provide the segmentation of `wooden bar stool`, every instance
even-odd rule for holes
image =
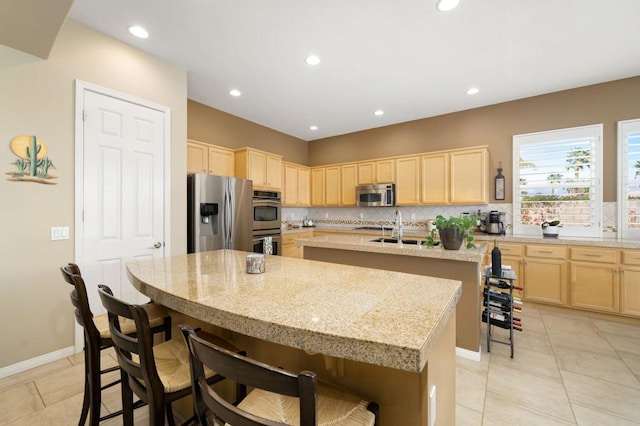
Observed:
[[[180,326],[189,348],[195,411],[201,425],[208,425],[213,417],[213,424],[230,424],[234,426],[268,426],[291,425],[311,426],[322,425],[347,426],[370,426],[377,425],[378,404],[365,402],[358,397],[317,382],[316,375],[312,372],[304,371],[298,374],[291,373],[256,361],[232,352],[199,338],[193,330],[185,326]],[[238,406],[229,403],[206,383],[204,373],[208,367],[224,377],[236,382],[254,388]]]
[[[119,370],[118,366],[105,369],[101,369],[101,361],[100,354],[102,350],[107,349],[113,346],[109,329],[107,314],[94,316],[89,306],[86,287],[78,266],[72,262],[67,265],[60,268],[65,281],[74,286],[70,296],[75,312],[76,321],[83,328],[84,340],[84,396],[79,425],[84,425],[88,415],[90,426],[98,425],[100,421],[121,415],[123,410],[100,417],[101,397],[101,391],[120,383],[120,379],[103,385],[101,381],[101,375]],[[153,303],[143,305],[147,312],[153,334],[163,333],[165,341],[171,339],[171,318],[163,307]],[[127,333],[135,333],[135,324],[131,321],[127,321],[123,326],[123,330]],[[141,405],[139,400],[135,407]]]
[[[191,394],[191,376],[189,366],[189,352],[182,338],[170,340],[154,346],[146,311],[143,305],[134,305],[128,304],[114,297],[109,287],[99,284],[99,294],[103,304],[108,312],[111,335],[121,372],[124,425],[133,425],[132,392],[149,405],[149,420],[151,425],[164,425],[165,418],[170,425],[174,425],[172,402]],[[240,352],[232,344],[216,336],[206,333],[201,333],[202,337],[224,347],[231,352]],[[123,331],[121,317],[134,321],[137,331],[136,335],[128,335]],[[208,368],[203,373],[206,383],[213,384],[225,379]],[[196,418],[192,417],[187,423]]]

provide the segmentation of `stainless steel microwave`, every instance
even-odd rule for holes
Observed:
[[[360,185],[356,187],[356,196],[357,206],[395,206],[395,184],[391,183],[387,183],[385,184],[380,184]]]

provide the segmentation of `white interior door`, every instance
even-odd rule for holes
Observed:
[[[77,260],[80,264],[87,287],[90,305],[94,314],[104,312],[97,293],[97,284],[107,284],[116,296],[133,303],[140,303],[147,299],[134,289],[127,278],[125,264],[135,259],[150,259],[164,256],[165,246],[165,140],[167,133],[168,112],[84,87],[76,99],[82,103],[82,131],[77,134],[83,140],[76,152],[82,152],[82,171],[78,176],[76,209],[81,209],[80,225],[77,223]],[[76,342],[82,339],[76,332]]]

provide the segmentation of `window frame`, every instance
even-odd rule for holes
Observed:
[[[617,122],[617,183],[617,227],[617,237],[626,240],[640,240],[640,229],[629,228],[625,226],[627,222],[625,213],[628,205],[627,190],[628,165],[626,145],[628,142],[627,134],[632,133],[640,132],[640,118],[621,121]]]
[[[560,232],[560,237],[602,237],[603,189],[603,123],[590,125],[514,135],[512,139],[512,165],[513,169],[512,190],[513,203],[512,207],[513,235],[533,235],[540,236],[542,233],[540,225],[530,225],[521,223],[520,218],[522,196],[520,192],[520,147],[529,144],[568,140],[583,138],[595,138],[595,146],[591,155],[593,159],[592,164],[596,166],[594,170],[594,196],[591,200],[591,226],[587,227],[567,226],[561,224],[562,228]]]

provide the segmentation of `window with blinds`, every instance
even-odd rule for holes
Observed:
[[[562,229],[559,233],[563,236],[601,236],[602,190],[602,124],[513,136],[514,204],[513,225],[515,234],[541,235],[541,224],[546,221],[560,220]]]
[[[618,213],[618,236],[627,239],[640,239],[640,119],[623,121],[618,123],[618,183],[619,181],[617,199],[619,200]]]

